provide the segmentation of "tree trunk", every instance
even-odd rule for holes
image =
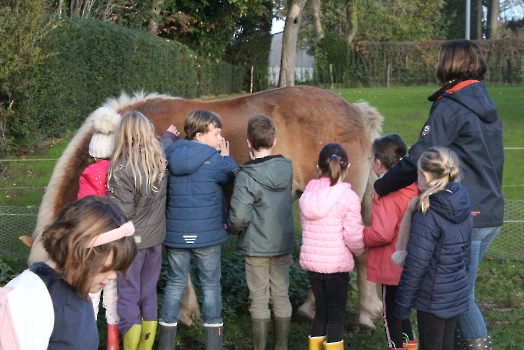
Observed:
[[[357,5],[358,7],[357,1],[352,1],[346,8],[346,12],[350,28],[348,33],[346,37],[348,41],[349,44],[351,44],[358,31],[358,15],[357,17],[358,12]]]
[[[307,1],[308,0],[292,0],[288,9],[286,19],[282,41],[282,51],[281,66],[278,87],[294,86],[295,70],[296,51],[298,36],[298,32],[301,22],[302,12]]]
[[[160,14],[160,5],[162,4],[163,0],[156,0],[152,1],[152,6],[151,10],[152,18],[149,20],[148,25],[148,32],[153,35],[158,35],[158,20],[157,20]]]
[[[476,24],[477,30],[476,29],[477,34],[477,38],[475,39],[479,40],[483,39],[482,34],[482,28],[483,8],[483,1],[481,0],[477,0],[477,26]]]
[[[498,25],[499,21],[498,20],[500,8],[500,0],[491,0],[491,5],[489,10],[490,14],[489,19],[489,32],[490,36],[489,37],[490,39],[494,39],[498,38]]]
[[[324,34],[320,18],[320,0],[312,0],[311,3],[313,11],[314,17],[315,30],[317,38],[317,40],[322,40],[320,39],[324,38]]]

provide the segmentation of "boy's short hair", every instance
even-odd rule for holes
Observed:
[[[204,134],[208,132],[208,126],[211,125],[216,126],[214,127],[222,129],[222,123],[221,119],[219,115],[211,111],[207,110],[191,110],[187,115],[184,124],[184,131],[186,135],[185,138],[188,140],[193,140],[196,136],[196,134],[200,133]]]
[[[254,149],[257,151],[262,148],[268,149],[272,148],[276,135],[275,124],[267,115],[257,114],[250,117],[248,121],[248,127],[247,131],[248,139]]]

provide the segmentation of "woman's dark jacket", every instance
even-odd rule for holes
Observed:
[[[473,80],[457,81],[443,87],[428,99],[433,102],[429,117],[421,131],[418,141],[409,149],[409,157],[403,158],[398,164],[374,184],[374,188],[379,195],[384,195],[409,185],[417,180],[416,165],[421,154],[430,147],[435,146],[447,147],[456,152],[462,163],[462,183],[468,191],[471,198],[471,209],[474,219],[474,227],[478,228],[499,226],[503,225],[504,203],[502,191],[502,176],[504,160],[503,137],[502,121],[498,116],[496,108],[487,91],[484,83]]]
[[[466,312],[469,308],[468,303],[469,293],[467,271],[469,265],[471,245],[471,238],[473,218],[470,212],[470,199],[465,187],[458,183],[450,183],[445,190],[434,193],[429,197],[430,207],[425,216],[420,210],[413,214],[406,259],[395,301],[395,316],[401,319],[408,319],[412,308],[429,313],[443,319],[448,319]]]

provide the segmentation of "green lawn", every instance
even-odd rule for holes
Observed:
[[[487,320],[489,330],[492,335],[495,349],[522,349],[524,342],[524,333],[520,330],[524,325],[524,261],[515,261],[486,259],[481,264],[477,286],[479,302]],[[334,90],[350,102],[367,100],[385,116],[384,133],[398,132],[410,144],[415,142],[422,126],[428,115],[431,104],[426,98],[436,90],[436,86],[417,87],[371,88]],[[42,187],[47,184],[54,165],[54,161],[28,162],[0,162],[0,206],[12,205],[21,206],[38,206],[41,200],[42,190],[20,190],[19,187]],[[521,120],[521,114],[524,109],[524,86],[491,86],[489,90],[498,108],[504,123],[505,139],[505,147],[523,147],[524,124]],[[377,331],[373,334],[355,334],[351,330],[355,318],[358,293],[353,290],[349,294],[346,340],[346,349],[385,349],[386,345],[381,320],[376,321]],[[242,350],[251,348],[251,326],[247,309],[234,315],[224,314],[225,325],[224,340],[225,348]],[[524,199],[524,177],[523,150],[507,150],[503,181],[505,197],[509,199]],[[178,344],[177,349],[204,349],[202,327],[197,323],[190,329],[180,329],[177,339]],[[311,324],[292,322],[290,341],[290,350],[306,349]],[[58,158],[67,144],[67,139],[48,146],[46,153],[28,157],[49,159]],[[304,279],[303,275],[297,274],[293,279],[292,285],[295,291],[293,303],[298,304],[303,300],[296,279]],[[105,327],[102,307],[99,321],[101,340],[100,349],[105,348]],[[236,240],[234,238],[224,245],[224,257],[232,257]],[[515,236],[519,241],[510,241],[522,250],[522,223],[516,229]],[[517,220],[523,217],[518,204],[511,218]],[[230,301],[238,303],[247,298],[245,292]],[[0,225],[0,240],[7,230]],[[31,224],[26,224],[27,232],[32,233]],[[502,249],[507,248],[510,243],[502,243]],[[229,302],[223,309],[231,308]],[[0,276],[3,268],[0,260]],[[502,241],[500,236],[495,242]],[[0,254],[0,258],[6,258]]]

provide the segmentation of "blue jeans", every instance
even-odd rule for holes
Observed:
[[[485,323],[481,313],[475,301],[475,284],[478,270],[478,266],[490,244],[500,231],[501,227],[482,228],[473,228],[471,247],[471,258],[468,273],[469,297],[469,311],[459,316],[457,324],[460,330],[463,339],[474,339],[486,337],[488,335]]]
[[[178,322],[178,318],[181,305],[181,301],[186,289],[186,283],[192,255],[196,256],[202,290],[204,299],[202,307],[203,319],[203,324],[218,324],[223,322],[221,315],[222,304],[221,297],[221,265],[220,261],[221,253],[221,245],[194,249],[182,249],[166,248],[168,259],[168,276],[161,313],[159,321],[171,324]]]

